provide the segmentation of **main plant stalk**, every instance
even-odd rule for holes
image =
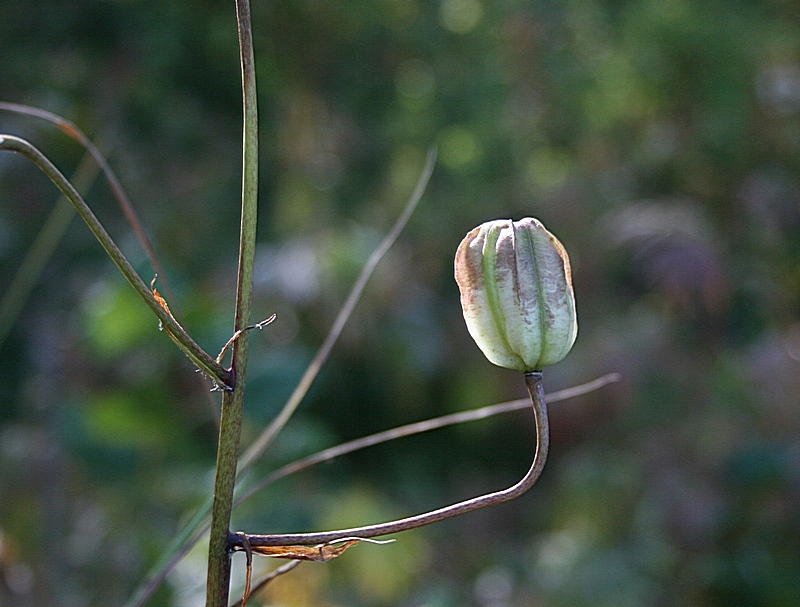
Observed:
[[[231,367],[235,382],[234,391],[223,393],[209,547],[206,607],[226,607],[228,602],[230,579],[230,555],[228,551],[228,539],[242,423],[248,340],[245,330],[233,344]],[[244,116],[243,135],[243,163],[242,206],[237,291],[234,332],[244,329],[249,324],[257,218],[258,168],[258,134],[256,89],[251,21],[249,0],[236,0],[236,5],[242,74]]]

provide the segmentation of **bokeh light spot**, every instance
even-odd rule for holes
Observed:
[[[442,132],[438,138],[440,158],[443,164],[454,169],[462,169],[474,163],[480,157],[481,151],[481,146],[474,133],[465,127],[458,125],[450,127]]]
[[[479,0],[443,0],[440,6],[440,17],[442,25],[448,30],[454,33],[463,34],[468,33],[476,28],[482,20],[484,11],[483,6]]]
[[[396,78],[396,87],[399,94],[404,97],[414,99],[419,99],[430,96],[434,90],[435,84],[435,77],[434,72],[430,65],[420,60],[410,60],[401,65]]]

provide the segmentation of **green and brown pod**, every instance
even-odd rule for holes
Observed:
[[[461,293],[461,304],[468,331],[490,362],[500,366],[525,372],[538,371],[563,359],[569,352],[577,336],[577,319],[569,258],[563,245],[535,218],[525,218],[518,221],[496,220],[484,223],[468,233],[459,246],[455,258],[455,277]]]

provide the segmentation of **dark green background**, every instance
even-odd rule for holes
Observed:
[[[279,315],[276,323],[251,337],[245,444],[254,438],[285,400],[326,333],[362,264],[399,213],[433,144],[440,160],[421,207],[377,274],[308,398],[260,467],[262,474],[285,461],[363,434],[524,395],[521,377],[488,364],[466,334],[451,273],[453,252],[466,231],[489,218],[537,216],[563,241],[572,258],[581,332],[571,355],[544,375],[550,391],[619,371],[623,382],[552,408],[552,451],[542,481],[515,503],[399,537],[393,546],[359,546],[328,565],[307,564],[274,585],[269,606],[775,606],[800,604],[800,7],[791,0],[364,1],[253,1],[261,118],[261,207],[254,316]],[[209,494],[218,403],[77,219],[56,250],[0,353],[0,605],[121,605],[188,515]],[[0,5],[0,98],[56,112],[76,122],[106,151],[151,235],[176,297],[169,302],[201,345],[214,354],[231,334],[239,212],[241,100],[233,2],[4,0]],[[521,412],[382,446],[289,478],[237,510],[235,528],[272,533],[376,522],[509,485],[525,471],[531,447],[529,418]],[[54,188],[23,159],[0,154],[0,291],[4,291],[56,200]],[[28,137],[70,175],[83,155],[79,147],[42,121],[3,113],[0,131]],[[152,605],[201,605],[206,559],[198,549],[159,592]],[[148,282],[152,272],[104,183],[96,184],[87,199]]]

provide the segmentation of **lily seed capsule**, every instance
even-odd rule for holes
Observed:
[[[503,367],[528,372],[559,362],[568,354],[577,336],[577,319],[569,258],[562,244],[535,218],[524,218],[519,221],[495,220],[482,224],[468,233],[457,249],[455,260],[455,278],[460,290],[462,308],[468,331],[490,362]]]

